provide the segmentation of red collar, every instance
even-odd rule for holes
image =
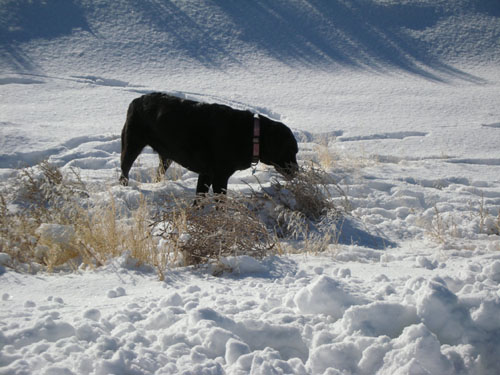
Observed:
[[[259,162],[260,158],[260,120],[259,115],[255,115],[254,117],[253,138],[253,150],[252,163],[256,164]]]

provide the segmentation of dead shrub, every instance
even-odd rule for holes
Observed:
[[[292,180],[281,181],[273,180],[270,187],[261,187],[260,191],[253,191],[253,201],[262,202],[261,206],[268,208],[264,210],[260,207],[261,215],[265,211],[267,215],[263,220],[270,226],[279,238],[301,242],[301,247],[307,251],[315,254],[329,249],[331,244],[338,244],[342,223],[342,217],[348,214],[351,210],[351,206],[346,194],[335,179],[318,166],[311,163],[300,167],[298,172]]]
[[[8,208],[8,200],[4,193],[0,197],[0,252],[8,254],[13,263],[12,266],[17,263],[26,264],[30,262],[34,257],[37,238],[35,234],[38,225],[34,220],[27,216],[16,213],[12,213]]]
[[[347,195],[333,176],[329,174],[313,162],[300,166],[298,173],[292,180],[281,181],[273,180],[269,188],[261,186],[261,191],[253,194],[256,199],[267,202],[265,206],[272,206],[267,210],[268,216],[266,222],[270,222],[276,235],[288,242],[289,251],[302,252],[316,254],[326,251],[338,250],[338,244],[342,228],[344,217],[349,214],[352,208]]]
[[[154,225],[157,229],[159,235],[168,242],[173,256],[173,260],[179,260],[181,256],[184,265],[198,265],[204,263],[218,262],[221,257],[247,255],[260,259],[269,254],[275,249],[275,240],[270,236],[266,227],[259,219],[248,199],[240,196],[232,197],[222,195],[213,197],[198,197],[195,206],[191,199],[176,199],[173,206],[165,208],[155,221]]]
[[[337,182],[321,168],[311,163],[300,167],[298,172],[293,179],[282,182],[276,179],[271,183],[271,191],[268,191],[268,195],[288,209],[292,211],[297,211],[301,213],[308,219],[315,221],[319,220],[325,215],[334,213],[339,216],[351,210],[350,204],[346,194]]]
[[[16,191],[17,195],[13,200],[25,211],[29,211],[29,215],[38,223],[50,222],[56,219],[62,224],[71,223],[75,214],[74,208],[78,206],[82,198],[88,197],[85,185],[79,177],[77,173],[73,170],[74,178],[65,177],[60,169],[51,164],[46,161],[44,161],[34,167],[21,170],[18,175],[18,187]]]

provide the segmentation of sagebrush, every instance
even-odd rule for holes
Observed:
[[[182,257],[183,265],[197,265],[201,263],[216,262],[223,257],[243,255],[247,255],[257,258],[261,258],[272,253],[276,248],[276,240],[270,235],[268,230],[252,208],[252,204],[248,199],[241,196],[231,197],[224,195],[217,196],[198,197],[194,205],[192,199],[175,199],[174,204],[163,210],[157,217],[155,225],[159,229],[158,234],[168,242],[176,259]]]

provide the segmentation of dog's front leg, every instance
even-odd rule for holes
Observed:
[[[227,192],[227,188],[228,182],[230,175],[224,174],[219,174],[215,176],[214,175],[213,186],[213,190],[214,194],[226,194]]]

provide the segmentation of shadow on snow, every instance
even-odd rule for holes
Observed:
[[[443,82],[453,78],[480,83],[481,79],[468,74],[442,61],[430,42],[416,36],[428,29],[432,30],[441,21],[465,10],[500,18],[500,11],[494,0],[487,0],[475,5],[458,4],[456,9],[442,4],[424,3],[385,3],[362,0],[301,0],[294,2],[283,0],[256,0],[251,2],[218,0],[195,5],[176,1],[146,0],[139,2],[124,0],[119,3],[83,4],[76,0],[50,2],[34,1],[7,2],[0,14],[0,50],[11,67],[19,71],[33,70],[35,64],[19,51],[19,43],[36,38],[54,38],[72,33],[76,30],[84,32],[97,43],[107,43],[116,48],[141,48],[161,59],[166,56],[181,55],[211,68],[223,68],[227,63],[240,64],[252,58],[250,51],[260,51],[280,62],[294,66],[320,66],[326,69],[345,67],[383,72],[396,68],[432,80]],[[118,34],[115,40],[101,41],[100,28],[119,23],[126,25],[127,34],[122,41]],[[135,46],[128,43],[141,37],[143,41]],[[144,31],[156,34],[155,38],[148,38]],[[139,26],[130,23],[135,20]]]

